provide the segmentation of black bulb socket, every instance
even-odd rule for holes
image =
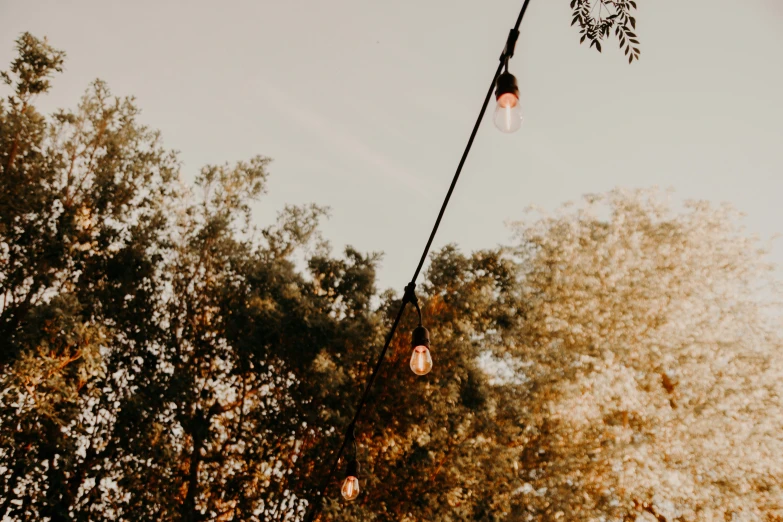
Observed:
[[[413,349],[419,346],[424,346],[428,348],[430,347],[430,338],[428,330],[422,326],[418,326],[413,330],[412,334],[412,338],[411,345]]]
[[[358,479],[360,468],[358,461],[353,459],[348,462],[346,470],[346,477],[357,477]]]
[[[504,71],[498,78],[496,85],[496,100],[498,100],[502,95],[512,93],[519,99],[519,91],[516,78],[513,74]]]

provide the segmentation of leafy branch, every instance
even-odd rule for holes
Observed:
[[[638,8],[635,0],[571,0],[570,5],[573,12],[572,26],[579,23],[581,37],[580,43],[587,41],[600,52],[602,51],[601,41],[609,37],[612,31],[618,39],[619,46],[625,53],[630,63],[640,58],[640,43],[636,32],[636,18],[630,13]]]

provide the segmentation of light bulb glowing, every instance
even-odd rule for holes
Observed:
[[[497,102],[497,107],[494,114],[494,122],[497,128],[505,133],[512,133],[520,129],[522,124],[522,111],[518,96],[514,93],[509,92],[499,95]]]
[[[500,96],[497,102],[500,107],[507,108],[513,108],[517,106],[518,102],[518,98],[515,94],[511,93],[505,93]]]
[[[357,498],[360,492],[359,483],[358,478],[354,476],[348,476],[345,480],[341,489],[341,493],[345,500],[351,501]]]
[[[420,345],[414,348],[410,363],[411,370],[417,375],[422,376],[427,374],[431,371],[433,364],[429,349],[426,346]]]

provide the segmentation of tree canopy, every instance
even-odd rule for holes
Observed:
[[[115,97],[100,80],[92,84],[76,108],[44,116],[35,110],[35,96],[46,92],[65,55],[28,33],[17,39],[18,57],[3,76],[11,93],[0,105],[0,515],[3,520],[299,521],[329,466],[401,298],[377,288],[376,271],[382,256],[349,248],[336,256],[318,231],[329,210],[315,205],[284,207],[273,224],[255,227],[250,204],[266,192],[271,160],[258,156],[238,163],[204,166],[193,187],[180,180],[177,156],[163,147],[158,133],[140,124],[134,99]],[[417,292],[433,339],[434,370],[422,379],[409,372],[409,331],[417,324],[413,311],[405,316],[357,432],[362,493],[354,503],[343,503],[334,482],[321,520],[468,521],[587,520],[783,520],[783,356],[779,328],[767,308],[773,275],[762,252],[731,209],[696,201],[676,210],[659,191],[614,191],[514,224],[510,245],[466,254],[453,244],[434,253]]]

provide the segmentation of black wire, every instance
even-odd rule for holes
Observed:
[[[352,456],[354,461],[358,460],[357,459],[357,445],[355,431],[355,426],[350,426],[348,435],[349,439],[352,444]]]
[[[507,44],[500,58],[500,64],[494,76],[478,117],[449,188],[444,200],[425,248],[411,281],[415,282],[424,264],[429,251],[455,187],[457,183],[463,167],[471,148],[481,122],[483,118],[492,95],[497,79],[500,74],[502,69],[507,63],[507,58],[513,56],[516,39],[522,19],[527,9],[530,0],[524,0],[522,7],[515,25],[511,31],[507,40]]]
[[[328,474],[324,479],[318,491],[318,495],[312,502],[310,510],[305,518],[305,522],[312,522],[321,508],[321,501],[326,489],[334,476],[341,457],[349,440],[356,444],[354,432],[356,423],[365,404],[371,388],[378,374],[407,304],[413,301],[418,306],[414,292],[415,283],[421,271],[460,175],[493,93],[498,78],[507,62],[507,58],[513,56],[516,39],[521,22],[526,11],[530,0],[524,1],[515,25],[510,34],[500,58],[500,63],[495,73],[472,131],[438,215],[418,265],[410,282],[406,287],[400,308],[388,334],[383,348],[358,404],[353,418],[346,431],[341,445],[334,458],[333,464]]]
[[[418,316],[418,324],[421,328],[422,324],[422,315],[420,307],[417,300],[416,299],[413,303],[416,309]]]
[[[415,283],[411,282],[406,287],[405,292],[405,296],[407,296],[407,300],[414,305],[418,316],[418,320],[419,326],[422,326],[422,315],[417,296],[415,294]]]
[[[318,491],[318,497],[314,499],[310,511],[306,517],[304,522],[312,522],[320,509],[321,505],[321,499],[325,491],[332,479],[335,473],[341,457],[350,438],[349,433],[353,433],[354,427],[362,408],[365,403],[371,387],[379,371],[389,346],[394,333],[400,321],[408,301],[403,297],[402,304],[393,323],[390,331],[386,338],[385,344],[363,393],[358,405],[353,419],[349,425],[348,430],[336,455],[332,466],[328,474],[324,479]]]

